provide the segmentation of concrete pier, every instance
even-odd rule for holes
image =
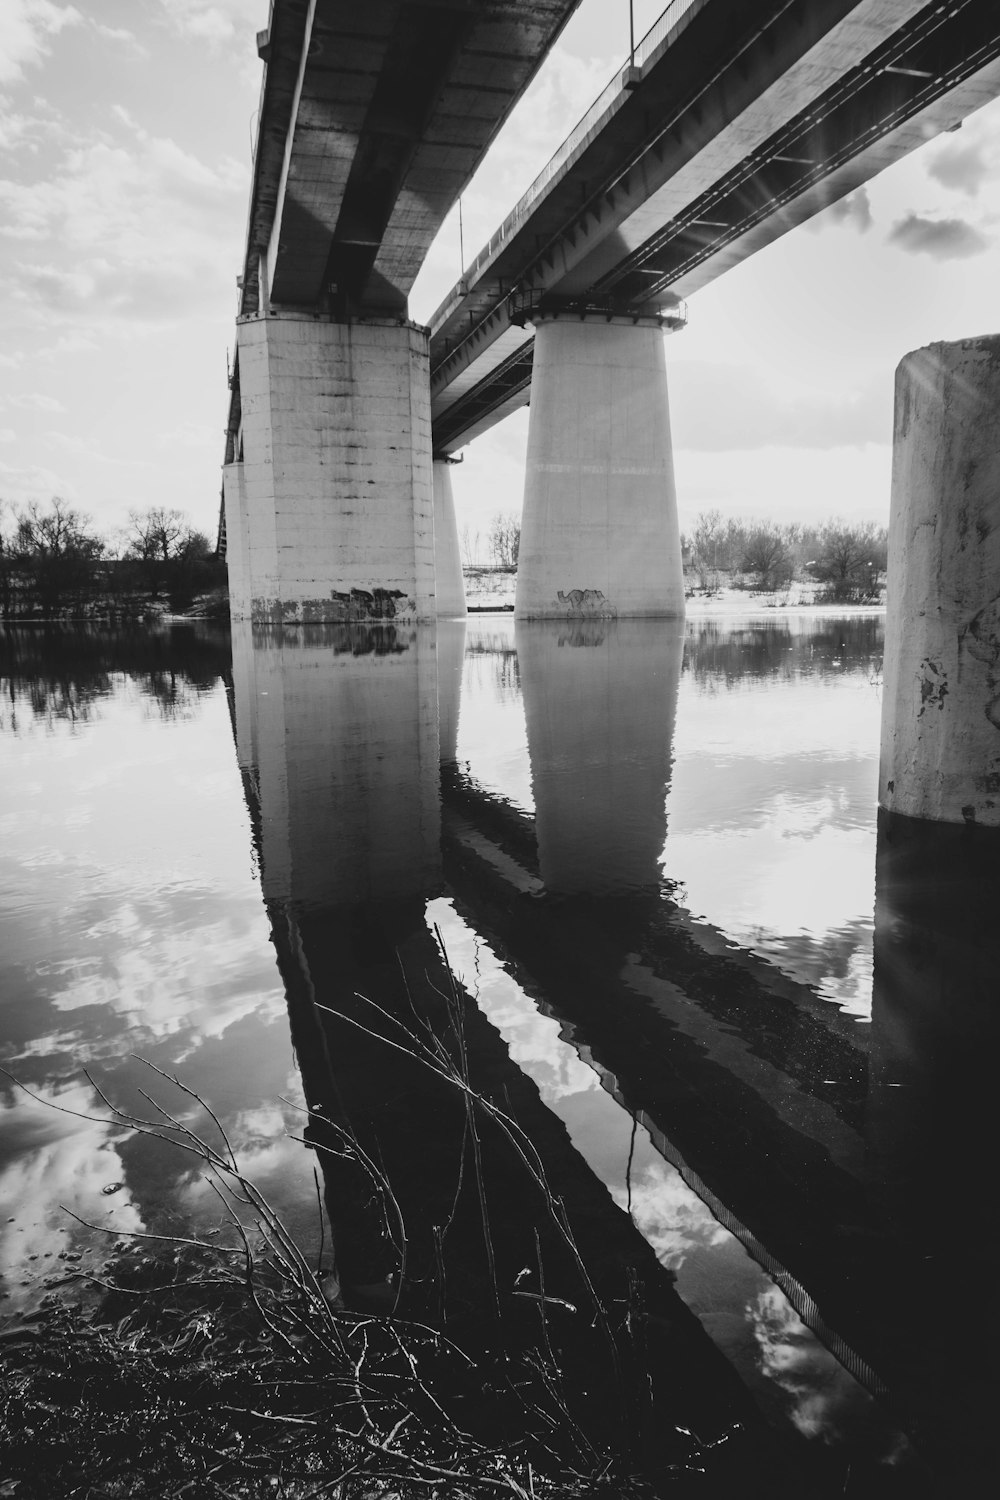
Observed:
[[[436,612],[439,617],[466,616],[467,610],[456,514],[451,477],[451,462],[436,458],[433,464],[434,528],[434,549],[436,576]]]
[[[1000,335],[932,345],[908,355],[897,369],[879,802],[884,809],[914,818],[1000,827]]]
[[[616,319],[564,316],[536,321],[525,491],[515,608],[518,618],[683,616],[684,599],[662,327],[656,318]]]
[[[436,615],[432,468],[427,333],[415,324],[377,320],[342,324],[304,313],[272,312],[244,316],[238,324],[239,429],[234,438],[234,462],[225,465],[224,484],[232,619],[274,623],[413,621]]]

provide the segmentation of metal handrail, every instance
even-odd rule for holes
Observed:
[[[622,86],[623,69],[629,66],[628,61],[616,69],[614,76],[554,154],[468,269],[463,271],[463,280],[471,281],[515,232],[533,205],[615,102],[626,97],[630,91]],[[698,0],[671,0],[661,15],[636,46],[634,53],[634,67],[641,69],[671,30]]]

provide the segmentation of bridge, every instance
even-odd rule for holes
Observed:
[[[273,0],[269,28],[258,38],[265,69],[239,310],[223,479],[232,617],[270,623],[428,620],[465,611],[448,457],[458,447],[530,397],[532,403],[515,613],[522,617],[683,615],[684,605],[662,331],[682,324],[686,296],[1000,92],[1000,8],[987,0],[674,0],[424,330],[407,319],[407,295],[435,232],[575,6],[553,0],[376,0],[359,14],[340,0]],[[890,628],[889,681],[902,729],[887,752],[882,801],[910,815],[1000,820],[1000,768],[989,738],[1000,715],[1000,634],[985,616],[972,637],[986,664],[984,745],[990,769],[974,795],[940,779],[940,757],[914,778],[909,709],[921,661],[961,676],[954,646],[910,631],[943,573],[924,558],[900,629]],[[932,402],[912,435],[907,396],[898,437],[914,442],[936,539],[957,569],[961,641],[993,599],[1000,556],[981,552],[974,578],[957,558],[969,525],[945,544],[936,522],[942,499],[990,465],[968,460],[987,435],[995,361],[987,347],[959,350],[950,380],[968,407],[951,482],[942,485],[927,437],[944,406]],[[989,486],[971,498],[988,536],[1000,536]],[[897,795],[896,759],[916,790]],[[915,401],[929,374],[911,366]],[[913,549],[899,541],[900,570]]]
[[[558,312],[615,317],[660,317],[667,327],[684,325],[682,302],[724,272],[835,201],[996,95],[1000,81],[1000,28],[991,8],[971,4],[789,5],[706,4],[704,0],[673,0],[431,318],[431,386],[435,453],[452,453],[530,399],[535,321]]]

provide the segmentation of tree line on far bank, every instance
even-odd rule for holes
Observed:
[[[0,499],[0,618],[51,618],[63,615],[139,616],[149,613],[188,611],[196,599],[207,600],[209,613],[226,614],[226,569],[206,536],[194,528],[181,510],[158,507],[130,511],[127,526],[110,536],[100,535],[89,517],[57,496],[44,505],[35,501],[16,509]],[[689,587],[712,592],[725,585],[770,592],[788,587],[794,579],[811,579],[823,585],[823,599],[835,602],[871,603],[881,597],[887,562],[887,529],[870,522],[777,523],[767,520],[727,518],[715,509],[700,513],[690,534],[680,537]],[[484,541],[466,527],[462,535],[462,559],[467,572],[517,570],[521,519],[514,513],[496,513]]]
[[[797,578],[821,583],[824,601],[862,603],[880,600],[887,567],[887,529],[870,522],[850,522],[836,518],[820,523],[779,524],[769,520],[724,517],[718,509],[700,513],[690,534],[680,536],[688,587],[711,593],[725,586],[770,593],[786,588]],[[463,568],[468,572],[516,572],[520,539],[520,518],[511,512],[494,514],[485,536],[466,525],[460,536]]]
[[[201,596],[224,595],[226,572],[207,537],[194,528],[182,511],[160,507],[130,511],[127,525],[111,536],[100,535],[90,517],[56,496],[45,505],[37,501],[15,508],[0,499],[0,616],[5,620],[84,615],[134,617],[149,613],[185,611]]]
[[[888,537],[887,529],[872,522],[849,522],[836,518],[820,523],[775,523],[767,520],[726,518],[715,508],[700,514],[689,537],[681,537],[686,567],[692,570],[701,589],[711,592],[724,584],[771,592],[787,587],[795,578],[815,580],[823,585],[823,599],[833,602],[871,603],[880,599],[886,576]]]

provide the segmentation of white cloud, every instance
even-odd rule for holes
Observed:
[[[16,437],[15,431],[10,428],[0,428],[0,443],[6,443],[14,441]]]
[[[54,494],[59,494],[72,501],[76,495],[76,488],[68,476],[38,464],[12,465],[0,461],[0,489],[6,499],[18,503],[33,499],[47,499]]]
[[[79,332],[59,336],[55,344],[38,349],[38,357],[49,360],[81,353],[91,353],[99,351],[101,346],[97,341]]]
[[[66,27],[82,23],[84,17],[73,5],[57,5],[51,0],[5,0],[0,7],[0,83],[11,83],[20,78],[25,68],[39,63],[48,52],[50,41]]]
[[[90,437],[82,437],[50,429],[46,434],[47,440],[69,454],[101,464],[136,469],[148,469],[152,467],[151,461],[129,455],[124,457],[117,453],[108,453]]]
[[[759,367],[678,360],[671,370],[671,416],[675,447],[701,451],[752,450],[787,441],[800,448],[823,449],[891,440],[892,425],[892,388],[880,377],[862,388],[833,395],[824,390],[811,391],[800,384],[782,391],[763,379]]]
[[[38,247],[29,259],[23,253],[7,273],[10,294],[34,327],[57,323],[68,336],[76,333],[74,317],[87,327],[123,318],[159,324],[182,306],[189,310],[221,296],[229,283],[219,244],[236,243],[247,172],[228,155],[210,164],[170,139],[137,129],[119,106],[112,112],[128,129],[127,144],[99,134],[65,152],[56,170],[29,180],[0,182],[0,206],[8,239]]]
[[[183,37],[213,43],[223,43],[232,38],[238,30],[250,33],[253,23],[245,0],[215,0],[215,3],[206,5],[203,0],[160,0],[160,4],[171,27]]]
[[[218,451],[218,424],[203,422],[189,422],[159,434],[156,441],[157,447],[174,453],[180,448],[198,451],[208,448],[214,456]]]
[[[873,221],[870,199],[866,188],[862,186],[830,206],[823,215],[819,216],[819,223],[823,221],[846,224],[864,233],[871,228]]]
[[[22,410],[35,410],[52,413],[66,411],[64,405],[57,399],[45,394],[37,393],[16,393],[0,400],[0,405],[8,408]]]
[[[975,140],[967,142],[950,140],[938,150],[928,163],[928,174],[942,185],[975,198],[990,174],[991,166],[984,151],[983,143]]]
[[[910,253],[924,253],[937,260],[964,259],[981,253],[989,247],[990,239],[978,229],[961,218],[934,218],[911,212],[893,225],[889,235],[889,242]]]
[[[121,43],[132,51],[141,56],[148,56],[148,50],[139,40],[134,33],[125,28],[109,26],[90,18],[89,23],[98,34],[107,40]]]

